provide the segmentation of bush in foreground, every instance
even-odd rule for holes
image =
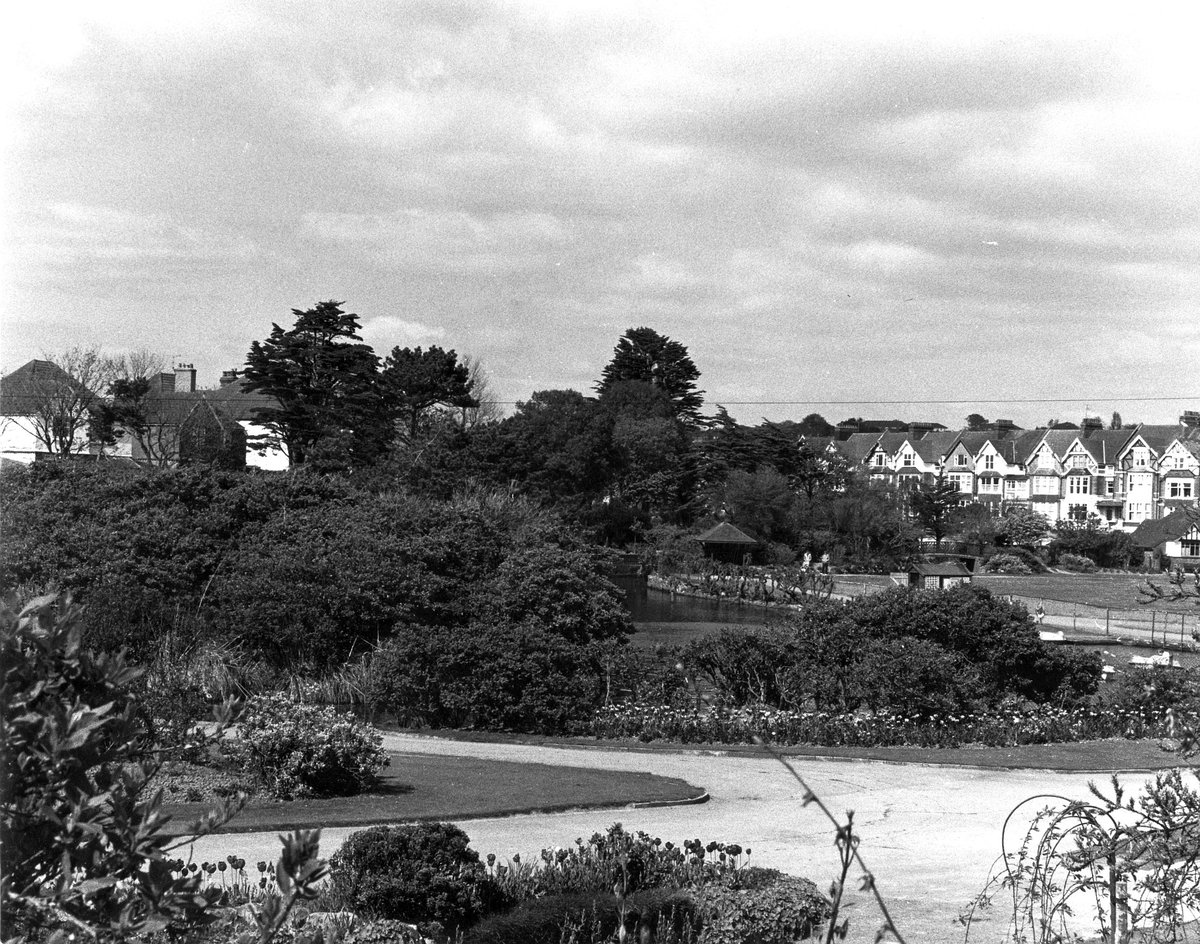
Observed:
[[[374,782],[380,770],[389,763],[382,746],[382,737],[370,726],[333,708],[298,704],[281,694],[256,696],[249,701],[237,727],[241,754],[248,767],[262,779],[273,794],[281,798],[304,796],[343,796],[357,794]]]
[[[470,926],[499,903],[498,893],[475,852],[468,847],[469,838],[460,828],[446,822],[397,826],[380,826],[352,833],[330,860],[332,892],[342,900],[347,908],[368,917],[400,920],[412,923],[438,922],[451,937],[460,929]]]

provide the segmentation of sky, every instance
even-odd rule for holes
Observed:
[[[167,360],[195,363],[203,386],[243,363],[250,344],[321,300],[343,301],[376,351],[435,344],[481,359],[497,399],[514,402],[551,387],[590,390],[624,330],[644,324],[688,346],[710,409],[721,402],[738,420],[904,416],[960,426],[969,411],[1029,425],[1118,410],[1126,421],[1167,422],[1200,403],[1200,70],[1187,24],[1146,11],[1107,19],[1095,4],[919,5],[702,3],[534,2],[73,2],[51,0],[16,15],[17,47],[5,58],[0,361],[5,370],[76,345],[153,350]]]

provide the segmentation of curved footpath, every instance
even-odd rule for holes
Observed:
[[[861,852],[909,942],[962,941],[964,931],[955,921],[963,905],[979,891],[1000,851],[1004,818],[1020,801],[1039,793],[1085,799],[1089,780],[1106,781],[1107,774],[968,768],[796,756],[792,763],[836,814],[852,809]],[[777,761],[766,755],[704,751],[649,752],[460,741],[389,732],[383,746],[390,751],[653,773],[701,785],[711,797],[708,803],[670,807],[569,811],[459,821],[481,855],[535,857],[542,848],[568,845],[616,822],[677,843],[689,838],[735,842],[752,849],[751,863],[809,877],[824,889],[836,874],[832,827],[815,807],[802,807],[803,789]],[[197,861],[237,854],[251,861],[276,859],[279,847],[276,832],[220,834],[199,840],[193,848]],[[850,904],[851,941],[872,941],[880,922],[874,904],[855,891]],[[1002,941],[1004,923],[999,917],[974,926],[970,941]],[[324,829],[321,853],[332,854],[353,828]],[[1121,778],[1130,787],[1146,782],[1150,775],[1140,771]]]

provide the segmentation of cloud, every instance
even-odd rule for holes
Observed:
[[[422,344],[443,339],[446,333],[443,328],[423,324],[391,316],[379,316],[366,319],[363,323],[362,337],[382,355],[395,346],[405,347]]]

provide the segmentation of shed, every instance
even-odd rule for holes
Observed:
[[[722,522],[695,538],[702,544],[705,554],[714,559],[730,563],[740,564],[759,547],[761,542],[728,522]]]
[[[908,586],[926,589],[948,589],[970,583],[972,579],[972,572],[962,563],[954,561],[936,563],[920,562],[914,564],[908,574]]]

